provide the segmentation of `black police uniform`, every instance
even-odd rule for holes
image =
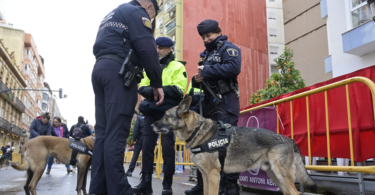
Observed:
[[[211,86],[210,88],[217,94],[219,94],[218,83],[219,80],[225,80],[229,86],[231,81],[237,84],[237,77],[240,73],[241,69],[241,53],[239,48],[231,42],[227,41],[228,37],[226,36],[220,36],[213,41],[214,46],[212,50],[206,50],[206,57],[203,62],[204,66],[201,76],[204,77],[204,81]],[[202,104],[203,108],[203,116],[210,119],[217,121],[219,120],[225,123],[231,124],[233,126],[237,126],[240,108],[239,99],[234,91],[231,91],[225,94],[221,94],[222,98],[220,103],[203,87],[205,96]],[[236,184],[239,177],[239,173],[234,174],[226,174],[222,177],[221,182],[225,181],[230,184],[225,185]],[[193,87],[199,88],[199,85],[193,77],[192,81]]]
[[[119,75],[122,63],[131,48],[135,51],[131,59],[134,65],[143,66],[150,79],[150,86],[157,88],[162,88],[161,72],[155,41],[151,29],[151,24],[150,19],[145,9],[136,1],[133,1],[119,6],[108,14],[103,20],[100,25],[95,43],[93,48],[93,52],[97,60],[92,73],[92,83],[95,95],[95,107],[96,123],[95,128],[96,132],[95,149],[92,160],[92,165],[90,189],[90,194],[128,195],[133,193],[131,187],[128,182],[123,166],[124,152],[129,131],[131,121],[137,101],[137,83],[133,82],[131,86],[125,88],[123,76]],[[159,7],[155,7],[156,11]]]
[[[138,158],[141,150],[142,150],[143,139],[144,125],[144,116],[137,116],[137,120],[134,126],[133,133],[133,141],[136,142],[135,147],[134,145],[133,156],[131,162],[129,166],[128,173],[128,174],[126,175],[131,176],[131,172],[133,172]],[[130,175],[129,173],[130,171]]]

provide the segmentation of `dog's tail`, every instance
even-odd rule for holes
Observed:
[[[296,176],[299,182],[303,185],[305,189],[309,189],[311,192],[316,193],[317,193],[317,187],[315,183],[312,179],[307,172],[303,163],[299,148],[298,148],[297,144],[293,141],[294,145],[294,160],[296,168]]]
[[[14,164],[10,165],[15,169],[21,171],[28,170],[29,168],[29,163],[25,158],[25,157],[27,154],[26,148],[24,145],[21,149],[21,155],[22,155],[21,159],[21,163],[20,165]]]

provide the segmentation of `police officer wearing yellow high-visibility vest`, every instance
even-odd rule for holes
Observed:
[[[162,70],[162,74],[163,88],[165,96],[164,102],[160,106],[156,106],[156,101],[154,100],[153,89],[150,85],[150,81],[145,73],[144,76],[145,78],[141,81],[138,92],[146,99],[140,104],[139,109],[145,116],[144,123],[145,127],[144,131],[144,135],[142,155],[142,182],[133,189],[136,194],[150,194],[153,192],[152,187],[152,179],[154,156],[154,151],[158,136],[153,130],[151,126],[152,124],[163,117],[166,110],[178,105],[182,99],[187,87],[187,74],[184,65],[176,59],[173,53],[173,41],[167,37],[160,37],[156,39],[157,49]],[[175,171],[175,151],[174,147],[175,143],[175,136],[173,132],[161,135],[161,140],[164,163],[163,171],[164,173],[163,188],[162,195],[172,195],[172,185],[173,175]]]

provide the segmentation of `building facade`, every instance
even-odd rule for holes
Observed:
[[[213,1],[207,0],[159,0],[160,12],[156,18],[156,24],[155,37],[166,36],[170,37],[175,43],[174,47],[176,58],[187,62],[186,67],[189,80],[197,73],[197,64],[199,60],[199,54],[205,50],[203,42],[197,31],[197,25],[202,21],[206,19],[214,19],[218,21],[224,35],[228,35],[230,41],[237,45],[241,49],[242,59],[242,66],[241,73],[239,77],[239,85],[241,93],[240,102],[241,107],[248,106],[251,94],[264,87],[266,79],[269,77],[269,65],[267,35],[266,2],[257,0],[236,0],[236,3],[224,0],[217,0]]]
[[[52,97],[52,92],[50,87],[48,83],[46,82],[44,82],[43,101],[42,99],[42,112],[43,114],[49,112],[51,117],[52,106],[53,104]]]
[[[321,17],[327,22],[327,29],[329,53],[328,57],[325,58],[326,69],[332,71],[333,77],[336,77],[353,72],[360,69],[375,65],[375,23],[372,19],[371,11],[365,0],[321,0]]]
[[[38,90],[43,90],[44,88],[43,82],[44,84],[45,73],[43,61],[36,48],[36,45],[31,34],[25,33],[24,52],[23,70],[23,74],[27,82],[27,89],[34,89],[27,92],[24,98],[25,103],[27,108],[26,112],[24,116],[24,124],[25,128],[29,129],[29,127],[34,118],[42,114],[42,110],[43,92]]]
[[[267,20],[267,26],[268,46],[269,64],[270,76],[272,73],[276,73],[280,72],[275,61],[274,60],[282,54],[284,50],[285,46],[284,24],[283,19],[283,5],[282,0],[266,0]]]
[[[15,152],[19,152],[21,141],[23,141],[23,136],[25,131],[22,128],[22,114],[25,113],[25,106],[21,101],[24,96],[24,91],[18,91],[10,91],[4,92],[0,94],[0,147],[5,146],[8,142],[15,148]],[[0,91],[11,89],[23,89],[27,86],[24,78],[21,72],[17,66],[16,67],[15,53],[7,48],[7,47],[0,38]]]
[[[34,118],[42,114],[42,110],[43,92],[38,90],[44,90],[44,84],[45,72],[43,58],[39,54],[35,43],[31,34],[27,34],[22,30],[14,27],[5,23],[0,23],[0,38],[6,47],[7,51],[12,51],[11,55],[14,60],[15,67],[17,67],[21,74],[26,84],[25,89],[33,89],[26,91],[14,91],[23,95],[19,98],[25,106],[25,110],[21,117],[20,127],[28,131],[31,123]],[[5,21],[4,19],[1,21]]]
[[[285,46],[293,50],[294,54],[293,60],[295,63],[295,67],[301,72],[301,77],[305,80],[305,84],[308,86],[312,85],[316,83],[328,80],[332,78],[332,71],[326,69],[324,59],[329,56],[328,45],[327,27],[326,20],[321,18],[321,4],[319,0],[311,0],[307,1],[295,0],[283,0],[284,29],[285,31]]]

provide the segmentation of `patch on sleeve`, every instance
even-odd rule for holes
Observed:
[[[183,72],[184,77],[187,78],[187,73],[185,72]]]
[[[147,28],[152,29],[150,20],[148,18],[142,17],[142,22]]]
[[[236,49],[232,48],[228,49],[227,50],[227,51],[230,57],[231,56],[238,56],[238,51]]]

